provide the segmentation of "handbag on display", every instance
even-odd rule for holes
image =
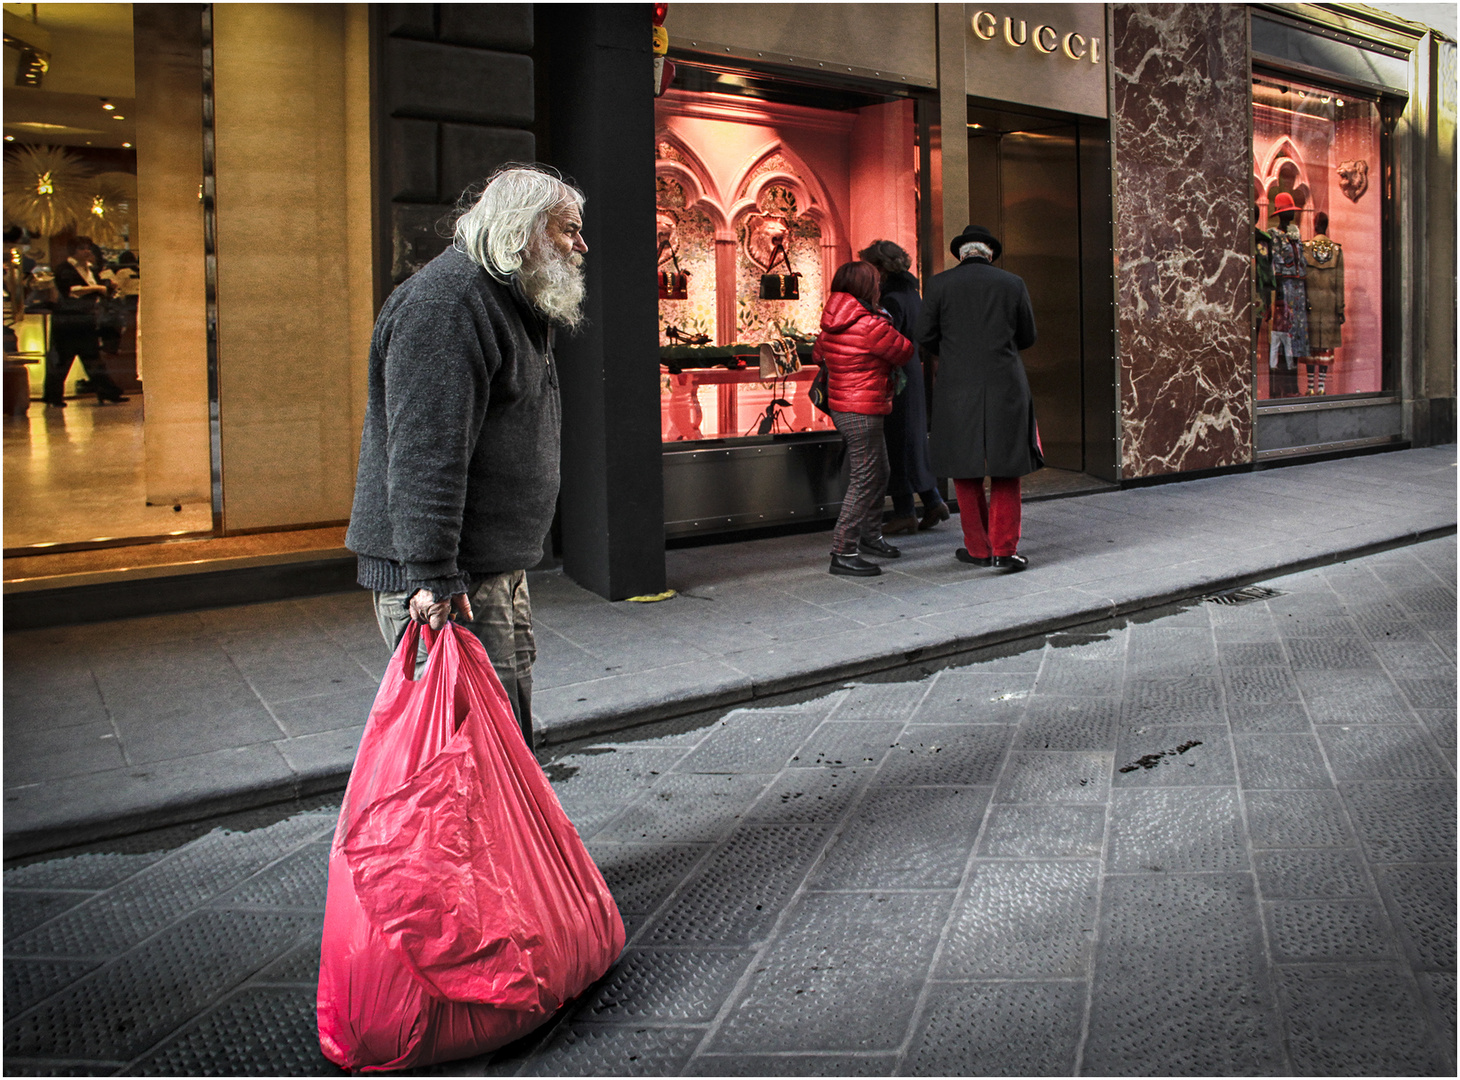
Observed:
[[[777,242],[766,272],[761,277],[759,298],[763,300],[799,300],[799,273],[794,271],[789,261],[788,253],[782,243]],[[778,259],[785,264],[786,273],[772,273]]]
[[[793,374],[801,369],[801,362],[797,352],[796,343],[788,337],[777,337],[759,346],[760,374],[762,380],[767,381],[784,377]]]
[[[663,300],[683,300],[687,298],[688,273],[683,271],[680,267],[677,258],[677,252],[671,248],[671,259],[674,271],[658,271],[658,299]]]

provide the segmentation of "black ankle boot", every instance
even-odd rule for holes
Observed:
[[[829,572],[834,575],[867,577],[881,575],[881,569],[878,565],[868,562],[856,554],[840,554],[832,553]]]
[[[864,538],[859,544],[859,551],[863,554],[873,555],[884,558],[900,558],[900,549],[886,542],[883,537],[879,536],[869,540]]]

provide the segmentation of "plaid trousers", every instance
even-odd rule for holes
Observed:
[[[837,429],[845,438],[850,466],[850,481],[833,534],[832,549],[833,554],[855,554],[859,539],[875,539],[882,534],[882,507],[890,471],[888,454],[884,437],[884,416],[833,411],[831,415]]]

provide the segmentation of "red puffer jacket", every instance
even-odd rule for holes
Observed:
[[[891,369],[905,364],[912,354],[913,343],[895,330],[887,317],[871,310],[851,294],[836,292],[831,294],[821,317],[821,330],[813,350],[814,359],[827,365],[829,376],[829,403],[832,410],[869,415],[885,415],[891,412],[893,396]]]

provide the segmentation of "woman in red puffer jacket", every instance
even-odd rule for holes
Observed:
[[[882,570],[858,553],[896,559],[901,552],[882,538],[882,502],[889,475],[888,456],[883,434],[884,417],[893,410],[893,369],[906,363],[912,354],[913,343],[894,329],[888,316],[879,307],[879,273],[868,263],[859,261],[842,264],[833,278],[830,296],[822,314],[820,334],[813,350],[814,359],[828,367],[829,401],[833,421],[846,442],[850,466],[850,482],[833,535],[830,572],[838,575],[877,576]]]

